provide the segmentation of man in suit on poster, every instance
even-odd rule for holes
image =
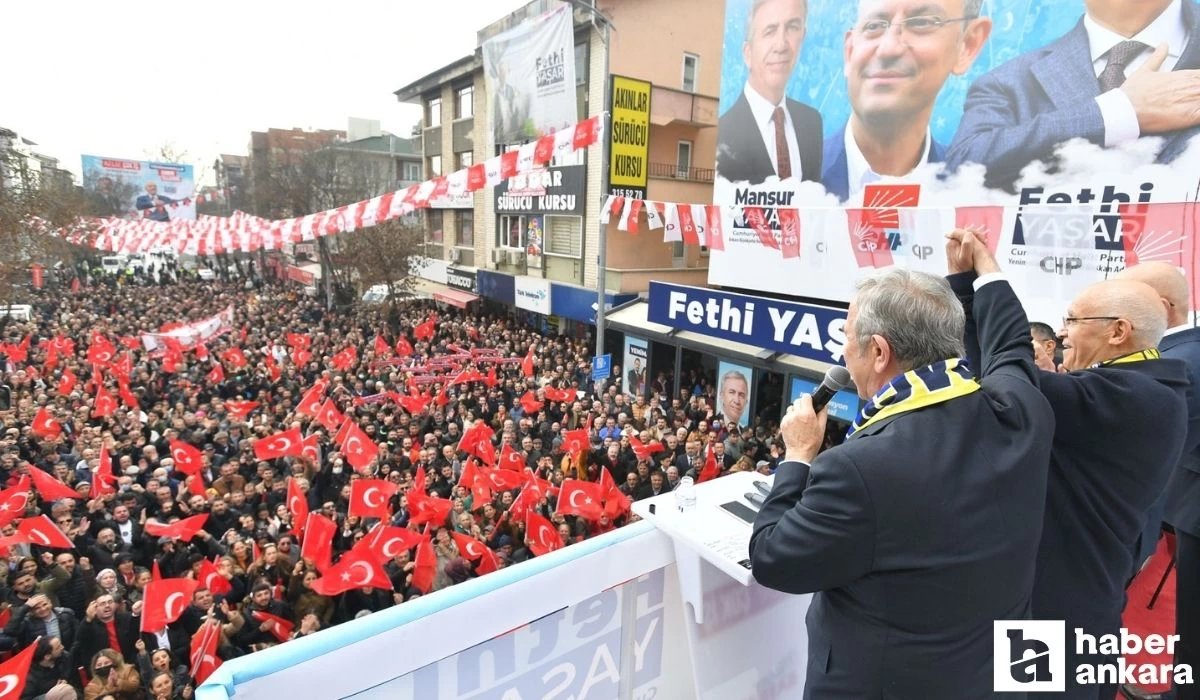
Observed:
[[[992,19],[980,16],[982,0],[859,0],[859,20],[844,36],[844,69],[851,111],[849,121],[824,143],[822,182],[827,191],[845,200],[871,183],[886,177],[903,177],[921,165],[943,161],[946,147],[934,141],[929,126],[936,99],[949,76],[966,74],[991,34]]]
[[[820,179],[821,169],[822,122],[817,110],[786,97],[785,91],[800,52],[806,29],[807,0],[753,0],[742,54],[749,74],[742,94],[730,109],[718,120],[717,176],[732,182],[746,181],[757,185],[773,175],[784,181],[794,177],[815,181]]]
[[[135,206],[138,211],[149,210],[145,217],[153,221],[166,222],[170,220],[166,205],[174,204],[175,200],[168,197],[157,195],[157,183],[150,182],[145,185],[145,194],[137,196]]]
[[[1085,0],[1086,13],[1077,25],[1059,40],[1013,59],[974,81],[968,93],[961,122],[945,160],[951,169],[972,161],[987,166],[987,186],[1012,188],[1024,167],[1033,161],[1050,161],[1057,146],[1075,137],[1106,147],[1113,147],[1150,134],[1165,138],[1157,162],[1168,163],[1180,155],[1200,124],[1200,10],[1194,0]]]
[[[810,396],[804,395],[789,408],[780,428],[786,449],[771,491],[755,522],[750,547],[754,577],[763,586],[791,593],[815,592],[808,613],[808,663],[804,698],[928,698],[970,700],[993,697],[993,621],[1028,617],[1054,423],[1050,406],[1040,392],[1026,316],[1010,285],[1001,279],[981,286],[975,304],[985,361],[972,371],[963,358],[964,309],[944,279],[895,267],[860,282],[846,319],[845,364],[867,403],[844,443],[817,454],[825,440],[826,410],[814,415]],[[955,231],[946,251],[951,272],[988,274],[999,270],[986,246],[966,232]]]

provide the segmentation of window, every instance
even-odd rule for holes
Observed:
[[[473,114],[473,87],[469,86],[459,89],[456,93],[455,118],[458,119],[472,118]]]
[[[588,48],[586,43],[575,44],[574,51],[574,60],[577,86],[586,84],[588,75],[588,65],[587,60],[588,52]]]
[[[470,167],[473,163],[473,152],[467,151],[456,153],[456,169],[459,170]]]
[[[430,210],[427,212],[428,228],[428,242],[431,243],[441,244],[443,240],[443,212],[440,210]]]
[[[497,231],[497,247],[524,249],[524,233],[527,217],[515,215],[505,215],[500,217],[500,225]]]
[[[434,98],[429,101],[426,119],[427,128],[439,127],[441,124],[441,116],[442,102],[440,98]]]
[[[408,181],[418,181],[422,180],[421,173],[421,168],[419,163],[410,161],[406,161],[403,165],[403,180]]]
[[[430,156],[429,161],[429,174],[431,178],[442,175],[441,157],[439,154],[434,156]]]
[[[682,89],[686,92],[696,92],[696,88],[698,83],[698,68],[699,58],[696,54],[685,53],[683,57],[683,66]]]
[[[548,216],[546,220],[546,251],[553,254],[579,258],[582,254],[582,217],[566,216]]]
[[[688,179],[690,174],[692,153],[692,141],[680,140],[677,145],[677,155],[676,162],[677,168],[676,177],[680,179]]]
[[[457,233],[457,245],[461,247],[473,248],[474,244],[474,240],[473,231],[474,227],[473,210],[460,210],[456,213],[458,226]]]
[[[686,250],[683,242],[671,242],[672,254],[672,266],[678,268],[686,266]]]

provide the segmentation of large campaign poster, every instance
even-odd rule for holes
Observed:
[[[503,145],[522,143],[572,126],[578,119],[574,57],[574,37],[570,7],[564,4],[553,11],[524,23],[485,42],[482,47],[485,77],[490,105],[491,127],[495,144]]]
[[[896,264],[943,274],[942,235],[952,227],[970,225],[984,231],[1034,318],[1053,323],[1075,292],[1140,260],[1164,260],[1180,266],[1195,283],[1197,208],[1192,204],[1200,177],[1200,146],[1191,145],[1200,124],[1200,104],[1189,115],[1160,121],[1161,109],[1140,99],[1146,89],[1180,79],[1179,70],[1200,68],[1200,11],[1195,0],[1030,2],[1011,0],[726,0],[715,202],[724,205],[724,250],[712,250],[710,284],[844,301],[852,297],[855,282],[876,269]],[[1132,46],[1105,26],[1140,26]]]
[[[624,349],[621,368],[624,393],[630,397],[645,396],[648,384],[647,379],[649,368],[649,345],[647,340],[626,334],[624,342]]]
[[[744,428],[749,425],[751,409],[751,390],[753,378],[752,368],[725,360],[718,362],[718,380],[717,411],[724,419],[727,425],[737,425]]]
[[[196,220],[194,166],[182,164],[150,162],[98,156],[82,155],[82,179],[85,192],[91,202],[94,213],[101,216],[135,217],[164,222],[175,220]]]

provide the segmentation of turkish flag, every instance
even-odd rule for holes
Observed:
[[[309,350],[298,348],[293,350],[292,359],[294,365],[301,366],[306,365],[312,358],[312,354]]]
[[[473,460],[469,460],[463,467],[459,480],[456,485],[461,487],[470,488],[476,483],[477,473],[475,464]]]
[[[206,381],[210,384],[218,384],[225,381],[225,376],[223,366],[217,363],[205,376]]]
[[[523,472],[526,466],[526,457],[516,450],[509,444],[505,444],[498,459],[497,467],[518,472]]]
[[[390,499],[395,493],[398,486],[390,481],[378,479],[356,479],[351,484],[351,493],[347,512],[348,516],[371,517],[385,520],[389,518],[391,514],[388,504]]]
[[[630,444],[637,458],[642,461],[648,461],[653,454],[661,452],[666,448],[658,441],[652,441],[649,445],[645,445],[636,435],[630,435]]]
[[[301,492],[296,478],[294,477],[288,479],[288,490],[286,503],[288,511],[293,516],[294,530],[299,536],[303,537],[304,530],[309,512],[309,508],[306,495]]]
[[[715,457],[715,453],[710,446],[707,451],[707,455],[705,463],[697,479],[697,483],[702,483],[717,477],[720,475],[720,468]]]
[[[563,451],[573,456],[577,455],[589,448],[590,442],[587,429],[579,428],[581,429],[563,431],[562,436],[563,436],[562,447]]]
[[[414,350],[411,344],[406,337],[401,336],[397,342],[395,349],[396,354],[401,357],[409,356],[413,354]]]
[[[31,465],[28,470],[34,487],[42,498],[48,502],[61,499],[79,499],[79,493],[54,477],[37,467]]]
[[[178,619],[191,602],[192,596],[199,585],[195,580],[183,578],[169,578],[150,582],[145,587],[140,631],[153,633],[161,630]]]
[[[379,563],[383,564],[400,554],[408,551],[419,545],[422,539],[419,534],[409,529],[391,526],[378,525],[354,548],[357,549],[365,543],[365,551],[376,558]]]
[[[417,396],[398,396],[397,402],[411,415],[415,416],[426,410],[429,402],[425,398]]]
[[[497,371],[495,366],[492,366],[489,370],[488,374],[483,379],[484,384],[489,388],[493,388],[498,385]]]
[[[474,453],[477,444],[482,441],[490,441],[494,435],[494,431],[485,423],[481,420],[474,423],[471,427],[465,430],[458,446],[459,451],[466,452],[470,454]]]
[[[484,478],[493,491],[505,491],[519,488],[524,482],[524,478],[522,472],[512,471],[508,469],[497,469],[485,467],[479,467],[477,470],[478,476]]]
[[[415,560],[416,566],[412,573],[412,586],[426,594],[430,592],[432,584],[437,572],[437,557],[431,541],[426,535],[417,548]]]
[[[379,335],[377,335],[374,340],[374,352],[376,356],[381,357],[385,356],[391,353],[391,347],[383,337]]]
[[[526,514],[526,543],[529,548],[537,557],[559,549],[565,546],[557,530],[549,520],[530,509]]]
[[[480,560],[476,567],[476,575],[481,576],[496,571],[499,567],[498,559],[493,551],[489,548],[485,547]]]
[[[321,452],[319,442],[319,434],[313,433],[304,438],[302,445],[302,456],[312,459],[315,463],[320,464],[321,460]]]
[[[98,465],[93,475],[92,482],[92,497],[98,497],[116,494],[117,478],[114,476],[111,457],[108,452],[106,446],[102,445],[98,460]]]
[[[344,441],[341,446],[341,450],[345,455],[347,460],[356,470],[361,472],[377,458],[379,450],[378,445],[371,441],[368,435],[356,425],[351,424]]]
[[[316,512],[310,512],[305,527],[305,536],[302,543],[301,552],[301,558],[312,561],[319,571],[326,571],[331,566],[332,554],[332,541],[337,532],[337,524],[332,520]]]
[[[436,316],[431,315],[428,320],[414,327],[413,331],[413,335],[416,340],[421,340],[423,339],[432,340],[435,334]]]
[[[557,502],[556,512],[565,515],[576,515],[590,521],[598,521],[603,511],[601,502],[603,495],[601,491],[600,484],[576,479],[566,479],[562,483]]]
[[[296,410],[301,414],[316,418],[320,415],[320,410],[323,404],[322,399],[324,395],[325,387],[323,384],[317,384],[310,388],[303,396]]]
[[[347,552],[336,564],[323,573],[322,577],[312,582],[312,590],[320,595],[333,596],[355,588],[369,587],[392,590],[392,582],[379,563],[363,553]]]
[[[206,360],[210,356],[207,348],[205,344],[200,344],[195,347],[193,351],[195,355],[197,360]]]
[[[38,411],[33,420],[31,427],[33,434],[40,438],[48,438],[53,439],[58,437],[62,431],[61,425],[54,419],[46,408],[42,407]]]
[[[349,370],[357,360],[357,352],[355,347],[351,346],[336,354],[331,360],[332,367],[344,372]]]
[[[98,390],[94,401],[93,410],[91,414],[93,418],[102,418],[110,416],[117,409],[117,401],[102,385]]]
[[[294,623],[272,614],[262,611],[256,610],[252,612],[252,617],[259,622],[271,622],[270,632],[282,643],[288,641],[294,628]]]
[[[62,373],[59,381],[57,385],[56,390],[59,395],[66,396],[70,395],[75,389],[77,385],[77,376],[67,367]]]
[[[488,547],[477,539],[468,535],[453,530],[451,534],[461,557],[469,561],[475,561],[481,558]]]
[[[215,564],[211,561],[207,559],[203,559],[200,564],[199,570],[197,573],[197,580],[200,586],[208,590],[214,595],[224,595],[228,593],[232,590],[232,585],[230,581],[221,576]]]
[[[103,336],[98,336],[94,335],[87,354],[87,360],[89,364],[100,366],[106,366],[112,359],[116,353],[114,346]]]
[[[345,417],[338,409],[332,398],[327,398],[318,411],[317,419],[320,424],[330,431],[336,431],[344,421]]]
[[[22,476],[16,486],[0,492],[0,528],[19,517],[24,517],[29,501],[30,482],[28,477]]]
[[[17,700],[22,697],[31,663],[38,645],[34,643],[29,645],[19,653],[0,664],[0,700]]]
[[[524,377],[531,378],[535,376],[534,363],[534,348],[531,346],[526,356],[523,360],[521,364],[522,373]]]
[[[137,397],[130,390],[128,382],[124,378],[118,377],[118,394],[124,404],[131,410],[138,410],[140,407]]]
[[[119,360],[111,365],[110,370],[118,379],[123,378],[128,381],[133,369],[132,359],[129,353],[122,353]]]
[[[246,357],[241,349],[236,347],[228,350],[222,354],[223,361],[229,364],[235,369],[239,369],[247,365]]]
[[[75,545],[45,514],[23,519],[17,527],[17,535],[34,545],[56,549],[73,549]]]
[[[306,349],[311,346],[311,337],[305,334],[293,333],[287,333],[286,337],[286,341],[289,347]]]
[[[535,416],[544,406],[543,402],[538,400],[536,394],[532,391],[528,391],[518,400],[526,416]]]
[[[245,418],[255,409],[259,407],[260,403],[255,401],[235,400],[225,400],[224,406],[234,418],[241,419]]]
[[[199,533],[205,525],[209,516],[206,512],[167,524],[163,524],[149,519],[143,527],[145,533],[155,537],[168,537],[185,541],[189,541]]]
[[[439,527],[443,525],[452,508],[452,501],[438,497],[428,496],[410,492],[407,499],[411,525],[431,524]]]
[[[223,663],[217,655],[217,651],[221,637],[220,622],[215,619],[204,623],[191,638],[190,649],[191,673],[197,685],[201,684]]]
[[[175,470],[188,475],[198,473],[203,467],[203,454],[199,449],[187,443],[177,440],[170,440],[169,445],[170,455],[174,462]]]
[[[264,461],[287,456],[302,456],[303,446],[303,436],[297,427],[255,441],[254,448],[256,459]]]
[[[544,394],[547,400],[551,401],[572,403],[577,399],[577,390],[573,388],[564,389],[560,389],[550,386],[544,387]]]

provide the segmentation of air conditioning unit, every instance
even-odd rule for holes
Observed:
[[[524,263],[525,257],[525,253],[522,251],[508,251],[508,263],[511,265],[520,265]]]
[[[500,249],[495,249],[491,251],[491,262],[495,264],[499,264],[504,263],[506,259],[505,255],[505,251]]]
[[[457,248],[451,248],[449,252],[450,256],[449,258],[451,262],[458,263],[461,259],[461,250]]]

